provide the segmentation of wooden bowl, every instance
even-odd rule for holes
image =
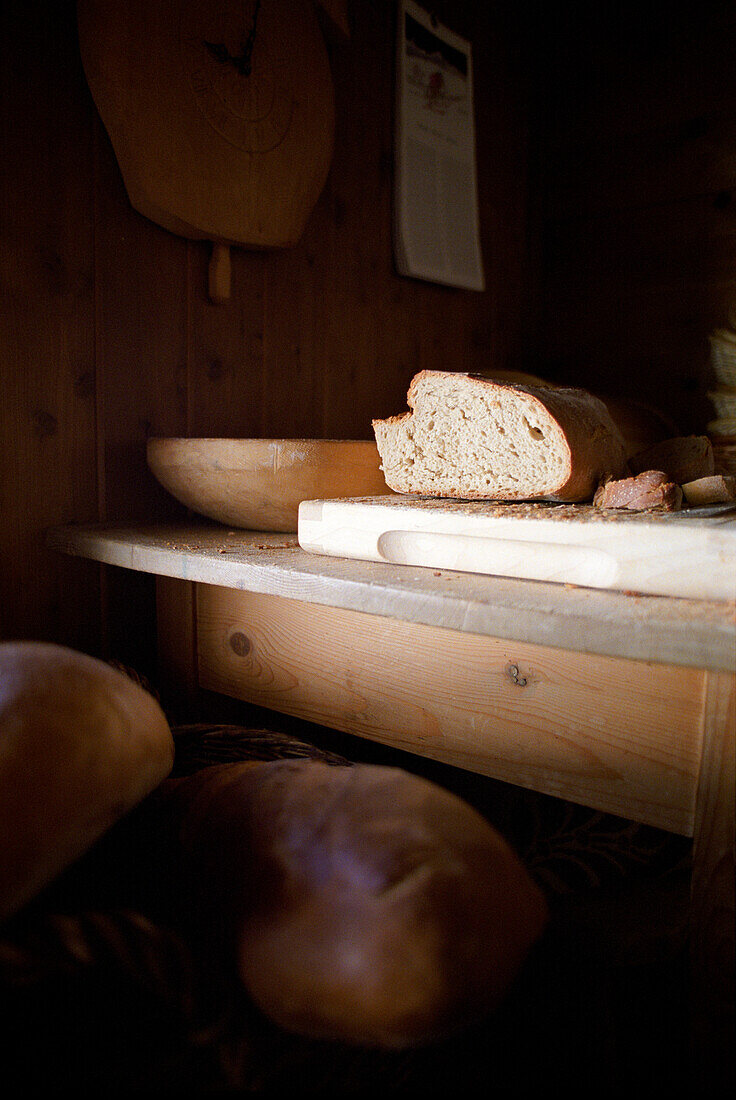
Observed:
[[[178,500],[196,513],[230,526],[265,531],[296,532],[298,527],[298,507],[302,500],[390,494],[380,468],[380,457],[374,440],[166,438],[155,437],[148,440],[147,459],[150,469],[162,486]]]

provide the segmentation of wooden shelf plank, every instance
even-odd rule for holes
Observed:
[[[702,705],[705,671],[566,652],[558,648],[491,638],[215,586],[196,585],[197,656],[200,687],[512,783],[685,835],[692,835],[702,739]]]
[[[280,596],[464,632],[546,645],[581,652],[729,672],[736,668],[736,607],[732,603],[634,595],[549,583],[342,559],[306,553],[298,545],[296,536],[228,529],[217,525],[182,524],[153,526],[67,525],[47,532],[47,544],[55,550],[120,567],[174,578]]]

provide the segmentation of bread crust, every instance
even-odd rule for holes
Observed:
[[[502,499],[506,500],[543,499],[572,502],[590,500],[601,481],[622,476],[628,472],[624,442],[604,402],[586,391],[574,388],[518,385],[498,382],[484,376],[455,372],[420,371],[412,380],[407,393],[408,411],[385,419],[376,419],[372,422],[387,484],[395,491],[467,499]],[[423,390],[434,383],[459,385],[471,400],[479,396],[502,405],[523,404],[544,426],[549,435],[546,441],[555,451],[554,458],[561,468],[556,479],[540,488],[539,480],[526,478],[525,455],[519,453],[517,463],[518,487],[499,489],[492,476],[486,489],[471,483],[478,472],[477,468],[457,469],[442,477],[439,485],[433,485],[429,479],[414,478],[392,452],[401,436],[422,420],[416,409],[421,403]],[[504,455],[505,441],[494,435],[491,424],[489,461],[493,459],[493,446],[499,457]]]
[[[626,479],[606,482],[599,487],[594,496],[594,505],[600,509],[623,509],[631,511],[676,511],[680,509],[683,495],[681,487],[670,480],[664,471],[648,470]]]
[[[28,641],[0,643],[0,920],[12,915],[83,853],[113,824],[167,776],[173,764],[173,739],[167,719],[153,696],[129,677],[100,660],[59,645]]]
[[[637,474],[652,469],[663,470],[672,481],[681,485],[689,482],[714,475],[714,455],[710,439],[706,436],[692,435],[668,438],[631,457],[630,464],[632,473]]]
[[[724,503],[736,500],[736,477],[732,475],[715,474],[690,481],[682,485],[683,494],[688,504],[692,506],[701,506],[713,503]]]
[[[502,836],[470,805],[437,785],[397,768],[361,764],[342,766],[300,759],[215,765],[191,777],[166,783],[170,819],[179,822],[178,833],[193,887],[187,892],[210,925],[202,940],[221,945],[236,964],[243,984],[263,1012],[281,1027],[311,1037],[387,1049],[403,1049],[440,1038],[479,1018],[502,1000],[532,946],[545,928],[549,913],[544,895]]]

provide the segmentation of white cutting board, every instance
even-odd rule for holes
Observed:
[[[716,600],[736,600],[736,506],[722,504],[670,513],[601,512],[590,504],[512,503],[453,501],[398,494],[389,496],[304,501],[299,506],[298,536],[301,547],[311,553],[385,562],[652,594]]]

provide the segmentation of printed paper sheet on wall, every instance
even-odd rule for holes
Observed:
[[[475,290],[484,290],[483,263],[479,237],[471,43],[441,25],[412,0],[398,0],[397,82],[394,215],[394,247],[396,267],[400,274]]]

